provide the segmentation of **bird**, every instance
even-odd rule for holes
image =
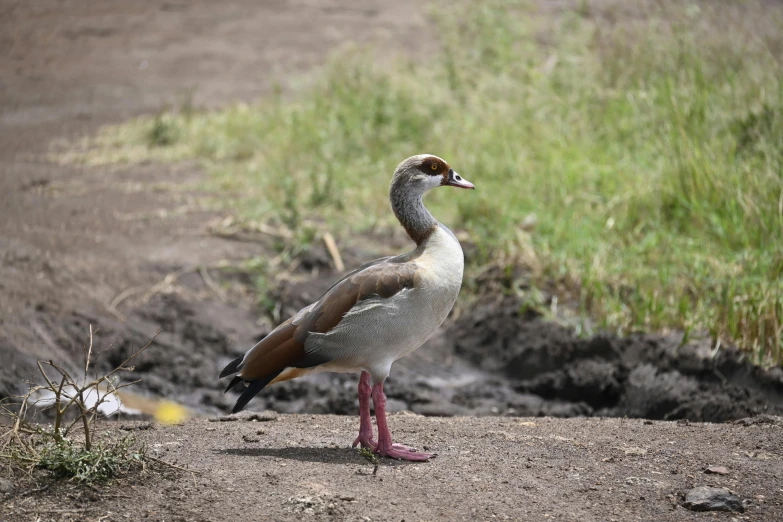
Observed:
[[[221,372],[219,378],[234,375],[225,392],[242,383],[244,387],[231,412],[240,412],[256,394],[269,385],[321,371],[360,373],[358,389],[360,416],[359,434],[352,446],[367,448],[382,457],[414,461],[426,461],[434,456],[404,445],[393,443],[386,417],[386,397],[382,388],[394,362],[418,349],[443,323],[452,309],[461,289],[464,266],[464,254],[458,238],[425,208],[422,197],[429,191],[442,186],[476,190],[474,185],[462,177],[442,158],[429,154],[420,154],[405,159],[395,168],[388,195],[393,213],[416,247],[401,255],[380,258],[360,266],[336,282],[315,302],[305,307],[277,327],[245,353],[232,360]],[[373,403],[378,431],[377,441],[373,439],[370,399]]]

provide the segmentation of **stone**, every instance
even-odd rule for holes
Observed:
[[[723,466],[710,466],[706,468],[704,472],[708,474],[713,474],[726,475],[730,474],[727,468]]]
[[[711,511],[744,512],[745,509],[742,500],[737,496],[722,488],[706,486],[700,486],[692,489],[687,493],[685,498],[684,507],[693,511]]]

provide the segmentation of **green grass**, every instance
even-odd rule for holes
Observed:
[[[170,112],[106,130],[84,151],[69,157],[99,164],[199,158],[213,172],[216,188],[238,196],[231,204],[246,216],[281,222],[292,228],[314,218],[336,230],[385,230],[393,225],[385,195],[392,170],[401,159],[422,151],[440,155],[478,187],[475,194],[444,190],[428,196],[428,205],[445,224],[468,232],[479,248],[473,267],[525,251],[537,286],[556,282],[599,327],[620,330],[674,330],[737,342],[760,361],[783,360],[783,27],[781,9],[750,2],[694,4],[671,2],[575,3],[573,11],[557,12],[525,2],[496,0],[460,3],[433,16],[427,29],[441,44],[437,55],[378,67],[370,51],[346,52],[329,62],[319,83],[291,96],[274,95],[256,104],[232,106],[214,113]],[[533,214],[536,227],[520,227]]]
[[[55,477],[68,479],[83,483],[90,484],[102,482],[124,475],[134,469],[142,469],[144,463],[147,459],[145,446],[136,443],[135,437],[126,436],[113,443],[98,443],[88,449],[80,444],[75,444],[68,440],[57,442],[51,442],[42,449],[36,467],[51,472]]]

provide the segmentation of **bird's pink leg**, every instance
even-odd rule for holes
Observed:
[[[370,401],[372,389],[370,383],[370,374],[364,370],[361,375],[358,388],[358,392],[360,411],[360,426],[359,435],[353,443],[353,448],[360,444],[364,448],[371,448],[375,449],[376,445],[375,441],[372,439],[373,435],[372,423],[370,409]]]
[[[379,456],[412,461],[424,461],[435,456],[427,453],[421,453],[402,445],[392,444],[391,434],[387,423],[385,407],[386,407],[386,398],[383,392],[383,383],[381,382],[372,386],[372,395],[379,435],[377,445],[375,451]]]

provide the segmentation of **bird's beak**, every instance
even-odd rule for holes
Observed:
[[[475,189],[474,185],[468,181],[463,178],[452,169],[450,169],[448,175],[448,179],[446,185],[466,189]]]

